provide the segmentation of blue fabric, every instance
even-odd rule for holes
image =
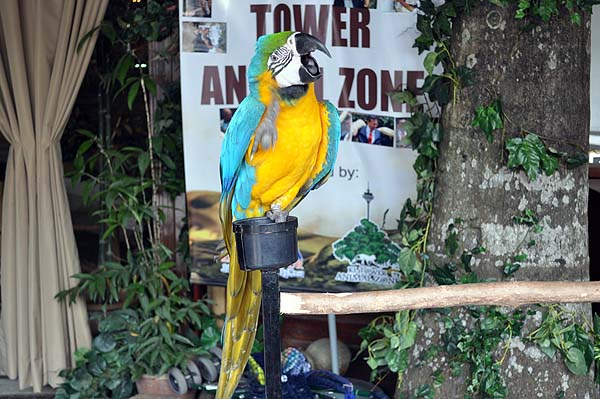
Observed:
[[[344,399],[356,399],[353,384],[346,378],[325,370],[316,370],[305,373],[301,373],[296,375],[286,374],[284,367],[282,378],[282,398],[289,399],[314,399],[315,395],[312,390],[315,389],[319,390],[324,389],[344,393]],[[264,399],[265,395],[265,387],[258,382],[256,378],[251,378],[248,390],[249,399]],[[371,391],[369,397],[371,399],[389,399],[387,395],[381,391]],[[253,354],[259,366],[264,367],[263,353]]]
[[[344,399],[357,399],[354,393],[353,384],[348,379],[325,370],[315,370],[307,373],[307,381],[312,388],[329,389],[335,391],[344,393]]]

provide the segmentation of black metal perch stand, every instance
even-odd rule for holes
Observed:
[[[265,370],[266,390],[266,399],[282,399],[281,374],[281,345],[279,319],[280,309],[279,282],[279,268],[293,264],[298,259],[297,230],[298,222],[296,217],[288,216],[285,222],[274,222],[267,217],[259,218],[244,219],[233,222],[240,267],[247,271],[261,270],[263,298],[262,302]]]

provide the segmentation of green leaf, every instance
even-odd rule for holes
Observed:
[[[573,154],[571,154],[567,157],[566,162],[568,169],[572,169],[577,167],[588,163],[589,159],[588,155],[580,151]]]
[[[172,169],[170,170],[176,169],[176,166],[174,162],[167,154],[163,153],[164,154],[160,154],[160,158],[168,169]]]
[[[78,54],[81,49],[92,36],[100,27],[101,26],[96,26],[85,34],[80,40],[78,43],[77,48],[77,52]]]
[[[73,165],[74,168],[77,172],[82,173],[84,169],[85,163],[83,156],[81,154],[77,153],[74,160]]]
[[[77,129],[76,131],[80,134],[84,136],[89,138],[90,139],[94,139],[96,138],[95,134],[88,130],[84,129]]]
[[[523,210],[519,215],[515,216],[513,216],[513,222],[517,224],[532,226],[538,223],[538,219],[536,214],[534,210],[528,209]]]
[[[369,367],[373,370],[377,369],[379,365],[379,364],[378,360],[372,357],[370,357],[367,359],[367,363]]]
[[[435,280],[439,285],[451,285],[456,284],[456,279],[454,273],[446,266],[442,267],[437,267],[433,269],[431,273]]]
[[[525,171],[530,179],[531,180],[535,180],[540,170],[541,159],[549,156],[543,143],[537,135],[530,133],[523,139],[517,137],[507,140],[506,148],[509,154],[508,159],[508,167],[513,168],[522,167]]]
[[[429,398],[432,393],[431,387],[427,384],[421,384],[415,391],[414,397],[417,398]]]
[[[504,264],[503,273],[505,276],[509,276],[511,275],[520,269],[521,265],[520,264],[516,262],[515,263],[509,262],[507,262]]]
[[[97,357],[90,363],[88,368],[91,374],[97,377],[101,375],[104,371],[106,369],[107,365],[106,361],[101,357]]]
[[[398,262],[401,270],[404,275],[407,276],[413,272],[416,268],[418,260],[415,253],[409,248],[403,248],[398,258]],[[420,266],[419,269],[420,271]]]
[[[120,383],[117,387],[112,390],[112,399],[126,399],[131,397],[133,390],[133,382],[130,378],[123,381],[116,380]]]
[[[462,87],[470,87],[474,85],[475,81],[475,74],[472,69],[469,68],[465,66],[461,65],[461,66],[457,67],[455,73]]]
[[[475,255],[479,254],[484,253],[486,252],[486,248],[482,246],[479,246],[472,249],[471,248],[471,253]]]
[[[139,90],[140,86],[140,82],[136,81],[130,86],[128,94],[128,98],[127,101],[129,110],[131,110],[133,106],[133,102],[134,102]]]
[[[157,96],[157,88],[156,84],[154,80],[148,77],[145,77],[144,79],[144,83],[148,91],[155,97]]]
[[[104,353],[111,351],[115,348],[117,344],[112,335],[110,334],[101,334],[94,338],[93,343],[93,347]]]
[[[115,79],[119,81],[122,86],[125,81],[125,77],[126,77],[130,67],[134,64],[135,60],[133,56],[129,52],[120,59],[114,71],[113,80]]]
[[[515,256],[513,257],[514,261],[518,262],[522,262],[526,260],[527,258],[527,254],[524,254],[522,253]]]
[[[427,72],[428,75],[431,75],[435,66],[438,54],[434,51],[430,51],[426,56],[423,63],[424,67]]]
[[[472,253],[465,251],[464,251],[461,256],[461,263],[463,266],[463,267],[467,273],[469,273],[473,270],[470,268],[470,264],[472,259]]]
[[[125,82],[115,93],[113,97],[115,100],[121,92],[125,91],[128,87],[135,82],[139,82],[140,80],[140,78],[136,76],[134,77],[129,77]]]
[[[407,90],[401,91],[396,91],[388,93],[387,94],[392,100],[396,102],[401,104],[405,103],[411,108],[415,108],[418,106],[418,102],[416,96],[411,92]]]
[[[448,236],[445,241],[445,251],[448,256],[452,256],[455,254],[459,247],[458,238],[456,231],[453,230],[449,232]]]
[[[584,355],[581,350],[576,347],[571,347],[566,354],[565,363],[567,367],[573,374],[578,375],[587,375],[588,369],[585,359]]]
[[[434,388],[438,388],[442,385],[445,380],[445,377],[441,370],[437,370],[433,375],[434,379],[433,384]]]
[[[400,336],[400,340],[398,349],[403,350],[403,349],[407,349],[413,346],[416,338],[416,335],[417,327],[415,322],[410,322],[406,331]]]
[[[103,21],[100,27],[103,34],[111,43],[112,44],[114,43],[117,37],[117,34],[111,22],[109,21]]]
[[[120,227],[119,225],[115,224],[108,226],[101,238],[102,241],[105,241],[116,229]]]
[[[385,360],[390,371],[397,373],[405,369],[403,366],[404,364],[403,359],[403,355],[404,351],[389,350],[385,356]]]
[[[547,176],[551,176],[557,170],[558,166],[558,158],[555,157],[546,152],[545,157],[544,155],[541,159],[542,163],[542,168],[545,173]]]
[[[88,348],[79,348],[74,354],[74,356],[76,363],[80,363],[85,361],[86,360],[86,356],[90,351],[90,349]]]
[[[452,97],[453,83],[448,77],[439,75],[432,75],[427,76],[424,82],[422,89],[424,92],[428,93],[431,100],[436,101],[441,105],[448,104],[451,100]]]
[[[556,349],[553,345],[552,347],[549,343],[549,346],[540,346],[540,350],[548,356],[548,357],[553,358],[556,352]]]
[[[481,106],[477,107],[474,120],[472,121],[471,125],[475,127],[479,127],[484,133],[489,142],[493,143],[493,132],[498,129],[502,129],[504,126],[502,118],[502,111],[501,100],[498,98],[493,101],[487,106]]]
[[[140,172],[140,175],[144,175],[149,165],[150,161],[148,153],[143,152],[145,153],[141,153],[138,157],[138,168]]]
[[[82,391],[90,386],[93,380],[93,376],[84,369],[76,369],[73,377],[70,382],[71,386],[78,391]]]
[[[526,14],[526,10],[530,8],[530,1],[528,0],[520,0],[518,4],[518,7],[515,18],[519,19],[523,19],[524,18]]]
[[[220,335],[216,329],[212,327],[208,327],[202,332],[201,339],[201,345],[205,348],[210,348],[215,346],[219,340],[220,339]]]
[[[77,150],[77,154],[83,155],[94,143],[96,141],[93,139],[88,139],[81,144]]]

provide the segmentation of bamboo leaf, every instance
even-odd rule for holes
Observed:
[[[130,110],[132,109],[134,100],[137,96],[140,86],[140,82],[138,81],[132,84],[129,89],[127,103]]]

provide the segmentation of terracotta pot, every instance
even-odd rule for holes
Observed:
[[[195,390],[191,390],[187,393],[183,395],[177,395],[172,389],[170,385],[168,375],[163,375],[159,376],[143,375],[136,382],[138,393],[143,394],[161,395],[159,396],[187,399],[195,399]]]

